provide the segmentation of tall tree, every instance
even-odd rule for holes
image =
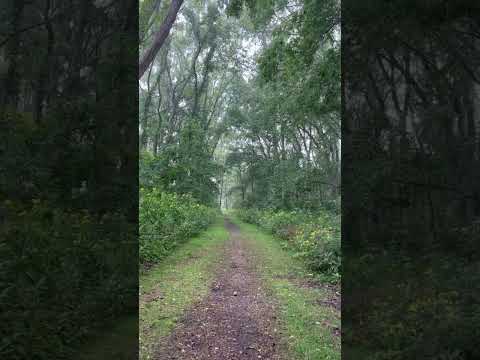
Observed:
[[[159,29],[156,33],[154,37],[153,42],[149,48],[145,52],[140,59],[139,64],[139,78],[141,78],[144,74],[155,58],[158,52],[162,47],[165,41],[168,36],[173,25],[176,19],[178,13],[182,5],[184,0],[172,0],[167,14],[162,24]]]

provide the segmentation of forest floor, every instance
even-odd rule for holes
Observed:
[[[235,221],[225,220],[224,224],[218,223],[204,234],[188,243],[157,269],[142,278],[140,287],[140,359],[217,360],[256,359],[285,360],[302,359],[317,360],[340,359],[340,291],[338,286],[316,283],[306,269],[279,245],[278,241],[254,227]]]

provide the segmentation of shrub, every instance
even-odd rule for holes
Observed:
[[[274,235],[283,241],[283,245],[289,248],[305,261],[311,270],[333,281],[339,281],[341,270],[341,250],[340,227],[340,217],[338,213],[328,210],[323,210],[312,213],[300,210],[294,211],[281,211],[250,209],[240,209],[235,212],[239,218],[248,223],[256,224]]]
[[[3,213],[8,219],[0,229],[0,255],[4,260],[0,265],[0,276],[1,280],[0,305],[4,310],[0,316],[0,321],[9,332],[1,332],[1,358],[18,359],[32,358],[43,359],[56,359],[71,358],[72,348],[94,328],[115,316],[134,310],[137,305],[137,273],[131,271],[137,267],[136,254],[132,254],[130,242],[136,239],[136,226],[127,222],[121,214],[108,213],[100,218],[92,216],[88,211],[69,211],[52,207],[40,200],[29,206],[8,200],[3,203]]]
[[[214,221],[217,215],[216,210],[203,205],[198,204],[191,196],[185,195],[179,195],[163,192],[155,188],[151,189],[141,189],[140,194],[140,207],[139,212],[140,234],[140,262],[144,267],[158,262],[167,255],[180,243],[195,235],[205,228]]]

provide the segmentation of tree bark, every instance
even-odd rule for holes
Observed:
[[[141,78],[153,61],[156,55],[161,48],[163,44],[168,36],[171,29],[176,19],[177,15],[184,0],[172,0],[168,13],[160,28],[156,34],[154,38],[153,43],[151,46],[144,54],[141,58],[139,64],[139,79]]]
[[[44,63],[39,76],[38,85],[36,92],[36,95],[34,109],[34,118],[36,123],[39,124],[42,119],[44,108],[44,100],[46,99],[48,105],[49,89],[53,86],[48,83],[51,81],[52,63],[54,59],[52,55],[54,50],[55,36],[53,26],[50,18],[51,0],[46,0],[45,7],[43,15],[45,23],[45,28],[47,31],[47,51]]]

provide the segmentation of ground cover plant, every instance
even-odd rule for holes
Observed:
[[[140,229],[140,238],[139,242],[140,256],[140,264],[143,266],[150,266],[161,261],[167,255],[177,246],[208,227],[218,216],[218,211],[203,205],[197,203],[191,196],[171,194],[154,189],[151,190],[141,189],[140,196],[140,209],[139,213]]]
[[[136,269],[129,244],[135,240],[135,229],[127,222],[122,214],[106,213],[100,218],[94,217],[87,211],[80,212],[53,208],[50,204],[37,200],[31,205],[6,200],[3,207],[10,221],[0,230],[1,244],[0,251],[3,259],[9,259],[1,263],[2,285],[0,304],[5,310],[0,316],[2,324],[7,324],[16,331],[2,334],[2,351],[6,358],[27,358],[34,352],[39,359],[47,359],[52,357],[67,358],[73,356],[76,346],[90,335],[92,330],[121,315],[135,310],[137,277],[132,270]]]
[[[257,225],[276,236],[281,242],[285,248],[288,248],[294,252],[294,256],[299,257],[305,262],[310,269],[327,280],[335,282],[341,278],[341,247],[340,224],[340,216],[332,212],[325,210],[312,213],[300,211],[280,211],[249,209],[243,209],[235,212],[238,217],[245,222]]]

